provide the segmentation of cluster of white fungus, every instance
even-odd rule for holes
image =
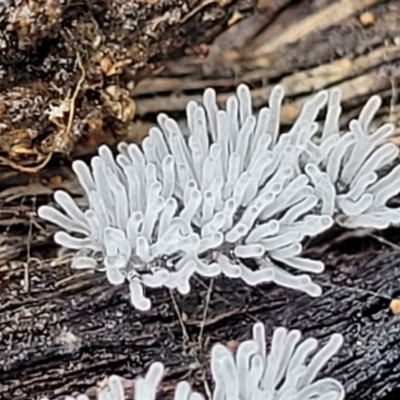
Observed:
[[[306,102],[297,120],[287,133],[280,132],[280,115],[284,91],[281,85],[272,90],[268,107],[262,108],[256,116],[253,112],[248,86],[240,85],[235,96],[229,97],[224,110],[218,107],[214,89],[206,89],[202,105],[192,101],[187,106],[187,126],[181,128],[176,121],[163,114],[158,117],[159,126],[151,129],[141,145],[121,143],[116,158],[108,147],[102,146],[89,167],[83,161],[74,161],[73,169],[88,199],[88,208],[83,212],[66,192],[58,191],[53,197],[62,211],[46,205],[39,209],[39,215],[65,230],[55,234],[55,241],[66,248],[77,250],[73,263],[73,267],[104,269],[111,284],[117,285],[129,280],[132,304],[138,309],[147,310],[152,305],[144,293],[144,287],[164,287],[175,289],[184,294],[190,292],[190,278],[196,273],[207,278],[222,274],[231,278],[240,278],[250,285],[271,282],[318,297],[322,289],[310,279],[309,273],[321,273],[325,267],[322,262],[301,257],[302,243],[305,237],[313,237],[330,228],[335,222],[347,228],[367,227],[381,229],[400,222],[400,210],[387,207],[387,201],[400,191],[400,166],[391,167],[399,152],[398,147],[387,141],[394,129],[389,123],[371,133],[371,122],[380,105],[380,97],[373,96],[356,119],[350,122],[348,131],[343,133],[339,129],[341,90],[322,91]],[[326,116],[323,124],[316,123],[317,115],[326,107]],[[250,269],[247,258],[253,261]]]
[[[317,339],[311,338],[301,341],[301,333],[296,330],[289,331],[284,328],[277,328],[273,335],[269,353],[267,355],[264,324],[256,323],[253,327],[253,338],[240,344],[235,354],[222,344],[216,344],[213,348],[211,354],[211,372],[214,383],[214,389],[211,400],[343,400],[345,396],[344,388],[341,383],[331,378],[315,379],[329,360],[335,355],[342,345],[343,339],[341,335],[337,334],[332,335],[327,343],[318,350],[319,345]],[[134,400],[155,400],[158,388],[164,373],[164,365],[160,363],[152,363],[145,377],[136,379],[134,389]],[[120,378],[112,375],[108,380],[108,386],[98,394],[98,400],[125,400],[124,389]],[[174,400],[205,400],[204,396],[193,391],[189,383],[184,381],[178,384],[175,390]],[[66,400],[89,400],[86,395],[81,395],[75,398],[67,396]]]

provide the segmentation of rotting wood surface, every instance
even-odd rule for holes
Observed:
[[[184,313],[189,340],[185,341],[169,292],[150,292],[155,308],[149,313],[140,316],[130,307],[126,288],[111,288],[101,274],[72,272],[66,263],[51,265],[54,246],[35,215],[36,197],[50,194],[54,188],[69,188],[70,171],[55,159],[41,173],[40,180],[33,180],[28,187],[26,176],[9,168],[1,170],[0,177],[0,199],[0,398],[15,400],[31,400],[45,394],[59,396],[93,389],[104,377],[114,373],[130,379],[141,373],[155,360],[163,360],[170,369],[161,390],[170,396],[173,382],[186,377],[202,391],[210,346],[216,341],[242,340],[249,337],[252,323],[257,318],[273,326],[301,329],[306,336],[314,335],[324,341],[334,330],[344,333],[346,346],[324,372],[344,382],[350,400],[394,400],[400,397],[400,379],[399,316],[392,316],[389,310],[390,299],[400,295],[399,268],[400,253],[376,251],[373,255],[358,254],[352,259],[328,257],[327,273],[318,278],[325,291],[320,299],[311,299],[298,293],[272,287],[249,289],[239,282],[216,281],[214,288],[200,346],[198,340],[207,288],[195,283],[191,296],[177,299],[179,308]],[[167,68],[160,77],[145,79],[136,87],[128,90],[134,104],[123,97],[123,104],[134,107],[135,122],[128,127],[106,118],[106,125],[96,125],[96,113],[109,97],[78,96],[74,124],[90,109],[94,118],[85,120],[92,131],[83,133],[86,140],[74,153],[92,152],[98,142],[107,141],[113,133],[139,141],[158,112],[168,111],[181,118],[188,99],[199,99],[204,88],[210,85],[220,90],[222,101],[241,80],[250,84],[256,107],[265,105],[272,83],[283,82],[288,96],[282,113],[283,123],[290,124],[298,113],[300,105],[316,90],[339,85],[344,93],[342,125],[356,115],[367,98],[378,93],[385,99],[377,120],[394,122],[399,133],[398,79],[400,75],[400,5],[398,1],[357,0],[351,13],[336,6],[336,15],[315,31],[307,19],[323,14],[326,7],[338,5],[344,1],[322,0],[303,1],[283,0],[261,0],[264,11],[223,34],[210,49],[210,56],[204,60],[191,56],[178,62],[167,62],[168,55],[154,66],[166,64]],[[28,80],[32,71],[40,84],[47,75],[32,67],[17,69],[27,60],[38,60],[38,65],[47,65],[39,57],[56,51],[46,47],[37,53],[24,49],[25,58],[18,58],[19,52],[7,53],[6,59],[16,63],[6,68],[14,74],[7,85],[18,94],[17,87],[41,89]],[[62,48],[69,56],[67,84],[63,88],[72,96],[81,76],[75,53]],[[30,118],[20,120],[20,127],[32,126],[36,123],[54,133],[43,106],[33,113],[28,101],[25,106]],[[35,154],[24,151],[34,149],[37,141],[23,136],[15,149],[18,163],[37,161]],[[86,18],[75,11],[86,9],[82,2],[72,2],[62,26],[68,26],[72,18]],[[293,32],[308,26],[309,30],[297,42],[293,42]],[[219,9],[218,5],[214,3],[203,9],[199,17]],[[54,97],[58,106],[64,97],[53,90],[47,99]],[[160,39],[169,25],[158,21]],[[112,74],[102,90],[119,81]],[[231,2],[224,10],[233,10],[242,3]],[[2,151],[11,152],[13,142],[7,141]],[[141,78],[152,71],[140,70],[134,72]],[[109,106],[107,113],[117,112],[122,109]],[[67,126],[69,113],[65,113],[62,128]],[[127,86],[132,75],[123,75]],[[200,54],[206,48],[194,46]],[[103,60],[103,68],[111,65]],[[279,45],[272,45],[279,36]]]
[[[204,382],[209,382],[209,348],[217,341],[227,344],[250,337],[251,325],[257,320],[265,322],[270,334],[273,327],[282,326],[301,329],[305,337],[314,336],[324,342],[333,332],[341,332],[346,340],[344,346],[324,370],[325,376],[332,376],[345,384],[348,400],[396,399],[400,393],[400,343],[398,339],[400,319],[389,312],[390,296],[398,296],[400,288],[400,251],[384,250],[379,256],[375,250],[362,257],[339,254],[327,261],[327,272],[316,279],[323,287],[323,295],[316,299],[288,290],[266,285],[251,289],[237,280],[216,280],[212,288],[208,310],[203,321],[203,315],[209,282],[195,281],[191,294],[185,297],[176,296],[177,306],[184,322],[187,337],[185,337],[169,293],[162,291],[150,291],[154,309],[146,313],[138,313],[129,304],[127,287],[110,287],[102,273],[82,272],[72,273],[65,262],[50,266],[46,263],[31,263],[29,273],[31,285],[27,293],[23,288],[24,271],[18,268],[11,270],[3,267],[1,271],[0,314],[0,398],[17,400],[36,399],[40,394],[58,397],[78,391],[93,394],[104,377],[114,374],[130,379],[144,372],[150,363],[158,360],[166,363],[168,373],[162,385],[160,398],[170,398],[173,385],[178,379],[189,379],[195,387],[204,392]],[[127,391],[133,385],[127,380]]]
[[[234,27],[219,38],[209,57],[201,61],[187,59],[178,63],[169,63],[162,76],[140,82],[133,92],[137,104],[136,115],[142,119],[152,120],[152,116],[160,112],[183,112],[189,100],[201,101],[201,94],[205,87],[214,87],[221,92],[218,98],[222,104],[239,82],[246,82],[252,89],[254,105],[259,108],[267,103],[272,86],[278,82],[285,86],[286,100],[282,113],[282,123],[291,124],[297,116],[304,101],[316,91],[336,86],[343,90],[343,126],[359,112],[360,108],[371,95],[380,94],[385,101],[380,113],[382,119],[396,123],[396,134],[400,132],[399,122],[400,110],[398,104],[398,81],[400,77],[400,4],[397,0],[331,1],[315,1],[283,2],[287,8],[277,16],[273,14],[267,21],[256,15]],[[232,36],[241,32],[241,47],[218,51],[234,41]],[[315,28],[315,21],[322,21],[320,30]]]
[[[136,82],[143,77],[157,72],[165,61],[176,59],[190,53],[200,57],[205,55],[209,44],[217,35],[249,14],[254,8],[253,0],[195,0],[187,2],[180,0],[111,0],[76,1],[56,0],[9,0],[0,2],[0,164],[29,173],[37,172],[47,164],[54,153],[69,154],[79,140],[93,149],[98,143],[107,142],[113,143],[132,129],[132,120],[135,114],[135,103],[129,95]]]
[[[349,2],[341,0],[272,0],[258,1],[258,13],[231,27],[219,37],[214,45],[207,47],[209,54],[205,59],[194,53],[183,59],[178,57],[185,52],[183,46],[180,54],[174,53],[176,62],[166,55],[157,62],[149,56],[147,67],[142,69],[140,63],[126,66],[116,74],[110,62],[107,36],[102,36],[106,50],[97,52],[105,57],[89,58],[90,67],[80,70],[76,52],[68,58],[70,64],[65,66],[67,83],[47,81],[46,103],[39,105],[32,100],[31,89],[39,90],[44,82],[36,77],[29,83],[25,83],[26,75],[32,68],[9,70],[16,75],[2,82],[8,82],[8,90],[0,89],[0,104],[24,106],[24,114],[17,108],[10,114],[0,107],[3,129],[0,139],[0,156],[7,167],[0,167],[0,188],[9,187],[14,180],[27,182],[28,178],[19,172],[15,173],[12,168],[25,169],[28,173],[37,170],[50,159],[46,157],[55,152],[50,170],[59,162],[58,152],[75,157],[94,153],[99,143],[113,143],[124,138],[130,141],[140,141],[154,122],[158,112],[167,112],[181,118],[188,100],[200,100],[205,87],[214,87],[220,92],[219,99],[222,103],[240,82],[247,82],[252,90],[254,107],[266,105],[272,85],[280,81],[286,88],[286,99],[282,114],[282,123],[292,124],[305,100],[316,91],[339,85],[343,92],[343,113],[341,121],[343,127],[359,112],[361,107],[371,95],[380,94],[384,101],[376,121],[396,123],[396,137],[400,132],[399,122],[400,110],[398,104],[398,82],[400,75],[400,3],[396,0],[360,0]],[[231,16],[230,25],[247,12],[236,13],[237,9],[246,9],[241,1],[229,3],[224,10]],[[64,53],[52,48],[37,69],[33,67],[33,73],[39,73],[47,60],[56,66],[56,57]],[[69,111],[69,104],[81,78],[83,79],[80,93],[77,97],[73,116]],[[164,30],[175,28],[158,23],[160,41],[165,39]],[[64,140],[66,131],[71,127],[73,142]],[[220,8],[215,4],[201,10],[211,12]],[[301,32],[302,36],[294,43],[294,32]],[[321,20],[319,29],[312,26],[315,20]],[[55,94],[54,89],[66,91],[63,95]],[[16,94],[16,102],[9,101],[12,93]],[[20,103],[22,87],[24,91],[24,102]],[[17,117],[17,123],[12,123],[12,114]],[[57,112],[62,112],[63,117],[56,117]],[[150,63],[156,70],[149,71]],[[189,22],[198,23],[194,17]],[[108,66],[112,71],[107,77]],[[333,18],[327,16],[327,8]],[[86,59],[83,53],[83,65]]]

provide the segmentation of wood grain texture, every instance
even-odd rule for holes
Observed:
[[[324,370],[324,375],[336,378],[345,384],[348,399],[393,399],[400,394],[400,344],[398,338],[400,318],[391,314],[389,307],[391,298],[400,294],[400,252],[391,250],[370,251],[363,256],[345,255],[342,248],[341,253],[328,257],[326,274],[316,278],[323,288],[323,295],[316,299],[271,285],[265,285],[252,289],[237,280],[220,279],[214,283],[207,315],[203,322],[203,312],[209,282],[194,281],[192,293],[185,297],[175,297],[189,338],[185,340],[170,294],[162,290],[149,291],[154,308],[148,313],[137,313],[129,304],[127,287],[112,288],[101,273],[83,272],[72,272],[66,264],[31,263],[29,272],[30,288],[27,294],[24,289],[24,269],[1,269],[0,318],[0,391],[2,398],[16,400],[35,399],[42,395],[50,395],[57,398],[76,391],[94,394],[94,388],[104,377],[115,374],[131,379],[144,372],[150,363],[157,360],[165,362],[168,372],[161,389],[161,398],[169,398],[173,384],[179,379],[189,379],[195,387],[204,392],[204,381],[210,379],[208,362],[211,345],[217,341],[227,343],[232,340],[240,341],[250,337],[252,324],[257,320],[266,323],[269,335],[276,326],[301,329],[305,337],[314,336],[324,343],[330,334],[341,331],[345,339],[345,345]],[[202,328],[202,338],[199,343],[199,335]]]

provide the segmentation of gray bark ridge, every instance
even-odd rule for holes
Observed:
[[[218,279],[214,282],[206,318],[203,323],[203,314],[209,282],[194,279],[191,293],[185,297],[174,294],[189,340],[184,340],[181,326],[170,294],[162,289],[149,292],[154,307],[147,313],[138,313],[130,306],[127,286],[111,287],[103,274],[90,271],[71,271],[68,264],[52,265],[41,263],[29,267],[30,285],[28,294],[21,285],[25,271],[18,269],[9,269],[3,274],[0,298],[0,393],[2,398],[15,400],[36,399],[46,395],[53,399],[75,393],[93,392],[93,387],[105,377],[115,373],[128,379],[144,373],[153,361],[164,361],[168,372],[163,382],[160,398],[169,398],[174,383],[180,379],[189,379],[198,390],[203,391],[203,373],[209,378],[209,356],[212,345],[217,342],[241,341],[251,337],[251,327],[256,320],[266,323],[269,331],[278,326],[301,330],[305,337],[314,336],[323,344],[334,331],[344,335],[344,346],[326,367],[323,374],[339,380],[345,385],[348,400],[388,400],[399,394],[400,343],[398,339],[400,319],[389,311],[390,298],[398,296],[400,285],[398,270],[400,251],[384,251],[357,258],[329,257],[326,272],[317,279],[323,288],[323,295],[316,299],[271,285],[249,288],[239,280]],[[202,336],[201,345],[198,340],[201,330]]]

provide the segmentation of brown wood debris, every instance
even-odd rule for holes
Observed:
[[[135,103],[130,94],[137,81],[158,71],[165,61],[178,58],[189,50],[195,53],[208,44],[231,23],[233,15],[238,21],[250,13],[253,7],[252,0],[212,0],[200,1],[164,0],[158,1],[136,0],[91,1],[43,0],[7,0],[0,3],[0,163],[27,172],[37,172],[47,163],[53,153],[70,154],[79,140],[83,147],[95,148],[100,143],[118,140],[132,130],[132,121],[135,114]]]

